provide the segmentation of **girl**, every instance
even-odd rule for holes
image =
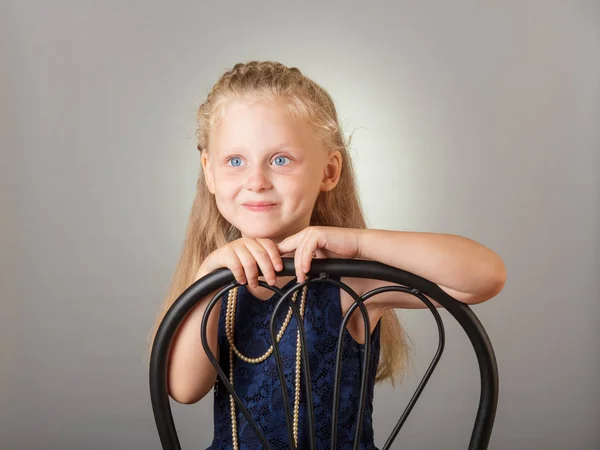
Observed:
[[[506,276],[502,259],[491,250],[467,238],[451,235],[366,229],[350,159],[332,99],[323,88],[296,69],[278,63],[255,61],[236,65],[219,79],[198,111],[198,146],[202,167],[182,253],[169,292],[155,326],[154,333],[167,309],[189,285],[220,267],[228,267],[242,286],[232,289],[216,303],[206,327],[210,346],[272,448],[288,448],[289,444],[281,392],[269,331],[270,318],[278,296],[257,284],[260,279],[283,290],[305,280],[313,257],[328,257],[378,260],[429,279],[459,301],[474,305],[496,296],[502,290]],[[257,437],[219,380],[200,343],[200,325],[206,306],[215,291],[200,301],[179,328],[171,348],[168,376],[169,395],[179,403],[196,403],[214,387],[214,437],[211,449],[263,448]],[[327,282],[315,282],[297,292],[305,328],[312,380],[316,438],[319,448],[329,448],[331,432],[332,390],[338,332],[343,316],[354,301],[348,293]],[[424,304],[412,295],[388,291],[365,302],[372,330],[372,358],[361,444],[361,449],[375,449],[372,424],[373,387],[376,382],[391,381],[406,371],[409,360],[408,342],[394,308],[424,308]],[[337,442],[338,448],[351,448],[354,436],[364,341],[362,315],[356,310],[348,326],[344,346]],[[308,447],[304,389],[299,386],[301,370],[295,315],[276,321],[289,398],[294,398],[294,438],[299,449]],[[342,278],[358,295],[389,283],[371,279]],[[282,266],[282,257],[294,257],[296,277],[276,277]]]

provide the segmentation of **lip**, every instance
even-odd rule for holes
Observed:
[[[265,202],[252,202],[250,203],[244,203],[243,206],[253,211],[267,211],[275,207],[276,205],[275,203]]]

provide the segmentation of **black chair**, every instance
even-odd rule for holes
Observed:
[[[410,293],[423,301],[432,313],[437,323],[439,334],[438,350],[418,387],[382,449],[389,449],[425,386],[437,364],[444,349],[445,337],[443,322],[437,310],[424,294],[428,295],[448,311],[460,324],[470,339],[478,360],[481,383],[480,400],[468,450],[487,450],[495,418],[498,396],[498,370],[493,348],[484,328],[469,306],[451,297],[437,285],[417,275],[374,261],[330,258],[326,259],[313,259],[307,281],[297,283],[285,292],[263,282],[258,283],[282,296],[277,302],[271,320],[271,337],[282,386],[286,385],[279,351],[275,336],[275,318],[282,307],[290,305],[299,324],[302,349],[306,348],[304,331],[298,307],[291,300],[293,293],[307,284],[318,282],[333,283],[343,288],[354,298],[355,302],[345,315],[340,331],[346,326],[352,313],[358,307],[362,314],[365,326],[365,347],[363,368],[367,369],[370,351],[370,326],[366,309],[363,302],[377,293],[393,290]],[[159,437],[164,449],[181,449],[172,415],[167,387],[167,361],[170,344],[179,325],[197,302],[211,292],[223,287],[209,302],[202,322],[201,331],[202,344],[218,375],[266,449],[270,447],[221,368],[211,351],[206,336],[206,323],[212,308],[225,292],[238,285],[231,271],[226,268],[221,268],[201,278],[183,292],[167,312],[158,329],[152,348],[149,371],[149,380],[152,406]],[[399,284],[375,289],[359,297],[349,286],[330,277],[354,277],[376,279]],[[311,388],[308,355],[302,350],[304,381],[306,394],[311,449],[315,449]],[[335,448],[337,414],[343,333],[340,333],[334,390],[334,410],[332,426],[332,449]],[[362,372],[361,392],[356,436],[360,436],[366,389],[367,370]],[[284,267],[277,276],[295,276],[293,258],[283,258]],[[291,450],[294,446],[289,399],[284,395]]]

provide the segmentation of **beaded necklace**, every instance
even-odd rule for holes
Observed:
[[[238,294],[238,287],[234,287],[229,291],[226,312],[226,335],[230,346],[229,353],[230,372],[229,377],[230,384],[233,386],[234,381],[233,360],[234,352],[239,358],[248,363],[257,364],[263,362],[270,356],[274,349],[272,344],[265,354],[255,358],[251,358],[241,353],[234,344],[234,330],[236,306]],[[297,448],[299,413],[300,386],[301,346],[300,329],[297,333],[296,362],[295,377],[295,395],[293,425],[294,442]],[[235,450],[239,449],[235,403],[234,397],[230,394],[231,423],[233,448]],[[290,308],[282,326],[277,336],[277,342],[279,342],[285,331],[293,313],[291,305]],[[300,315],[303,320],[308,285],[302,288],[302,295],[300,307]],[[298,291],[293,292],[292,302],[296,302]]]

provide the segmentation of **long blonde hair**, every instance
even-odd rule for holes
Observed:
[[[333,100],[323,88],[303,74],[297,67],[288,67],[275,61],[253,61],[245,63],[239,63],[222,75],[199,108],[197,114],[197,135],[199,152],[208,151],[210,131],[224,113],[226,104],[233,99],[248,95],[263,99],[284,99],[290,113],[307,121],[320,138],[324,149],[339,150],[342,156],[342,168],[338,184],[333,190],[320,193],[315,203],[310,222],[310,226],[326,226],[365,229],[366,225],[357,190],[353,166],[347,150],[350,140],[345,143]],[[182,251],[165,298],[151,333],[150,346],[154,340],[160,322],[171,305],[192,282],[204,259],[216,249],[231,241],[241,237],[241,233],[222,216],[218,210],[214,196],[208,190],[203,171],[199,172],[196,197],[193,202]],[[375,382],[389,380],[394,387],[396,377],[405,375],[410,361],[409,339],[394,310],[387,310],[381,318],[381,353]]]

